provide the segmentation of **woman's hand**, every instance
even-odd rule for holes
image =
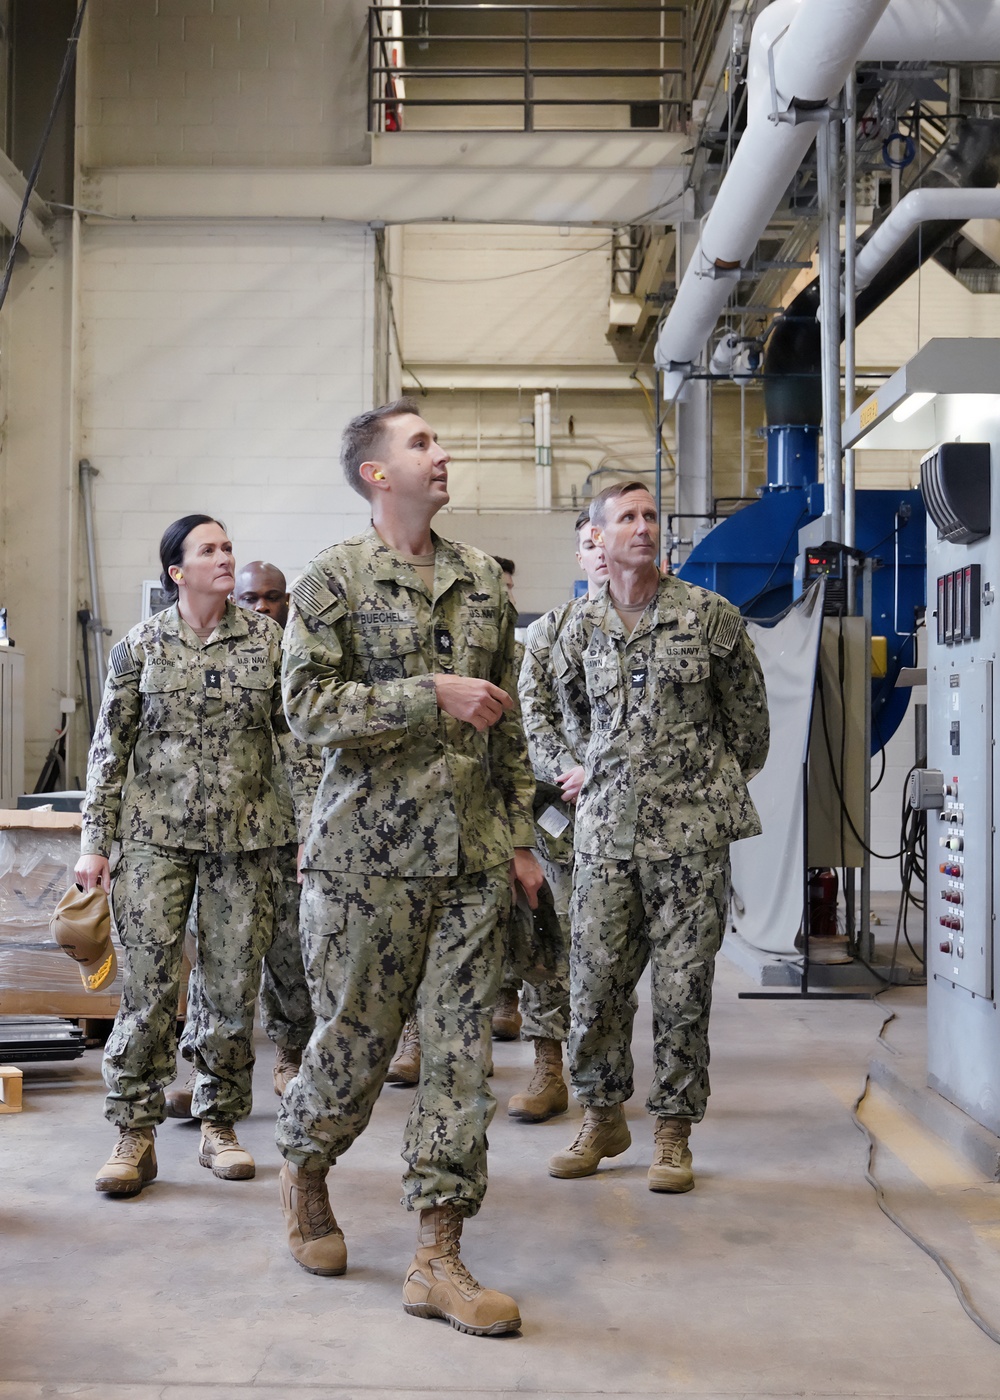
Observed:
[[[108,858],[98,855],[91,854],[81,856],[76,865],[74,871],[78,882],[86,892],[100,885],[109,895],[111,887],[110,870]]]

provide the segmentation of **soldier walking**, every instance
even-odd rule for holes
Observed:
[[[540,1123],[568,1109],[568,1096],[563,1075],[562,1056],[569,1029],[569,911],[573,873],[574,807],[578,792],[578,767],[585,753],[587,736],[561,677],[566,673],[559,636],[582,600],[572,599],[535,620],[528,629],[519,685],[529,756],[540,786],[536,798],[536,839],[546,880],[551,889],[563,942],[554,978],[537,984],[525,982],[521,990],[522,1038],[534,1043],[534,1070],[526,1090],[509,1098],[508,1115],[522,1122]],[[589,597],[595,597],[608,576],[603,550],[595,539],[587,510],[576,518],[576,558],[587,579]],[[567,753],[572,756],[570,767],[559,773],[558,782],[545,781],[547,774],[556,772]],[[544,714],[544,727],[532,727],[528,718]]]
[[[658,572],[658,509],[644,484],[633,482],[605,489],[591,504],[591,519],[610,572],[607,586],[573,613],[560,634],[562,679],[589,736],[584,761],[572,779],[573,757],[539,708],[525,695],[526,724],[547,754],[548,776],[568,793],[578,784],[572,917],[570,1066],[573,1087],[586,1112],[575,1141],[549,1161],[550,1175],[567,1178],[591,1175],[602,1159],[622,1153],[632,1142],[622,1106],[633,1094],[632,1036],[635,987],[647,963],[651,964],[654,1072],[646,1106],[656,1121],[648,1185],[653,1191],[684,1192],[694,1185],[689,1133],[704,1114],[709,1093],[709,1017],[715,958],[722,941],[729,890],[729,843],[758,833],[761,826],[745,785],[767,757],[769,727],[763,676],[738,610],[717,595]]]
[[[297,1071],[314,1023],[303,966],[298,926],[300,892],[297,867],[298,843],[311,810],[311,800],[322,770],[319,751],[294,742],[306,793],[297,821],[295,807],[280,764],[274,766],[275,788],[285,828],[284,838],[274,851],[273,893],[273,935],[263,961],[260,996],[261,1026],[276,1049],[272,1074],[275,1093],[280,1096]],[[256,560],[239,568],[232,597],[238,606],[269,617],[283,630],[288,616],[289,596],[284,575],[274,564]],[[180,1047],[183,1058],[192,1059],[199,1018],[203,1013],[200,979],[193,971],[189,981],[186,1024]],[[166,1116],[184,1120],[194,1116],[193,1097],[198,1070],[193,1067],[185,1082],[166,1090]],[[196,920],[197,892],[191,917]]]
[[[410,401],[402,400],[358,416],[344,430],[341,458],[347,482],[371,504],[372,529],[318,555],[294,587],[285,643],[283,691],[290,724],[302,741],[327,747],[328,757],[305,847],[300,932],[317,1026],[279,1110],[277,1141],[286,1160],[280,1175],[290,1253],[309,1272],[334,1276],[346,1271],[347,1245],[329,1206],[326,1173],[368,1123],[405,1018],[416,1008],[422,1049],[420,1080],[404,1138],[404,1205],[420,1212],[418,1248],[403,1285],[403,1308],[417,1316],[443,1318],[461,1331],[496,1335],[521,1326],[517,1304],[508,1295],[480,1287],[460,1259],[459,1240],[464,1219],[478,1212],[487,1185],[486,1130],[496,1107],[486,1079],[491,1015],[501,972],[502,911],[511,875],[533,904],[543,876],[531,851],[533,783],[515,699],[514,618],[497,565],[480,551],[439,538],[429,524],[448,500],[447,455]]]
[[[263,954],[271,939],[273,849],[288,838],[275,791],[273,745],[281,749],[297,802],[307,788],[282,709],[280,689],[281,635],[275,623],[228,602],[234,581],[233,549],[220,522],[194,514],[171,524],[161,540],[162,584],[175,603],[133,629],[113,648],[101,710],[89,756],[78,881],[86,890],[100,884],[109,891],[124,953],[122,1002],[105,1048],[106,1118],[120,1129],[115,1151],[96,1177],[96,1189],[109,1195],[134,1196],[157,1175],[154,1131],[165,1115],[164,1087],[174,1076],[178,992],[185,924],[198,885],[196,979],[200,988],[200,1013],[192,1029],[189,1053],[197,1072],[192,1111],[203,1125],[198,1160],[221,1179],[252,1178],[255,1161],[237,1140],[234,1125],[250,1113],[253,1019]],[[112,883],[109,858],[115,838],[121,845]]]

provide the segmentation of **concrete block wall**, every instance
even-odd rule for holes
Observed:
[[[456,510],[533,512],[536,502],[535,446],[533,422],[534,390],[459,391],[435,390],[413,396],[452,458],[449,474],[451,505]],[[624,390],[585,391],[578,389],[551,392],[553,456],[552,497],[554,507],[573,511],[589,504],[590,495],[622,475],[635,476],[652,469],[653,436],[645,399],[636,384]]]
[[[400,323],[406,365],[439,364],[497,366],[550,364],[619,367],[613,349],[607,342],[611,247],[611,230],[542,228],[525,226],[419,225],[405,229],[401,266]]]
[[[100,472],[94,486],[98,559],[105,618],[116,639],[139,619],[142,580],[159,576],[157,545],[168,522],[194,510],[219,515],[229,531],[239,560],[267,557],[293,577],[320,548],[366,525],[365,503],[344,485],[336,454],[343,422],[369,404],[371,392],[372,263],[371,234],[365,229],[335,229],[293,225],[87,227],[81,256],[80,450]]]
[[[83,40],[80,162],[84,167],[209,165],[274,167],[366,163],[370,155],[367,131],[366,5],[360,0],[122,0],[91,0]]]

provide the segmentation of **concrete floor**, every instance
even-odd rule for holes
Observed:
[[[261,1400],[532,1396],[721,1397],[996,1397],[1000,1390],[1000,1349],[967,1319],[940,1270],[880,1214],[863,1175],[866,1146],[850,1115],[888,1006],[919,1026],[919,993],[890,991],[880,1002],[739,1002],[750,980],[721,959],[713,1024],[715,1096],[693,1141],[698,1188],[685,1196],[654,1195],[645,1188],[652,1130],[639,1094],[628,1107],[634,1147],[592,1179],[559,1182],[545,1174],[546,1157],[575,1133],[579,1110],[541,1126],[520,1125],[505,1117],[506,1099],[525,1082],[530,1051],[520,1044],[497,1044],[490,1190],[483,1213],[466,1228],[464,1257],[483,1282],[515,1294],[525,1322],[520,1337],[480,1340],[402,1313],[399,1287],[413,1247],[414,1221],[399,1207],[400,1141],[411,1093],[387,1087],[368,1131],[331,1174],[331,1196],[348,1240],[351,1263],[343,1279],[316,1279],[296,1267],[287,1254],[279,1213],[270,1048],[260,1046],[255,1112],[241,1135],[258,1159],[258,1176],[250,1183],[220,1183],[197,1164],[197,1129],[169,1122],[158,1135],[159,1180],[132,1202],[101,1198],[91,1183],[113,1140],[102,1118],[98,1051],[71,1065],[26,1070],[23,1115],[0,1118],[0,1400]],[[1000,1187],[946,1147],[875,1086],[864,1112],[880,1143],[877,1166],[894,1207],[955,1261],[994,1328],[1000,1323]],[[651,1056],[645,998],[637,1041],[638,1083],[646,1083]]]

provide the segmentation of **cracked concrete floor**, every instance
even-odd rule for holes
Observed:
[[[719,965],[713,1026],[713,1100],[693,1138],[698,1189],[677,1198],[646,1190],[652,1126],[642,1106],[651,1055],[646,996],[637,1023],[637,1095],[628,1106],[634,1146],[594,1178],[573,1182],[549,1178],[544,1161],[575,1134],[580,1110],[535,1127],[506,1119],[506,1102],[527,1079],[530,1046],[496,1045],[498,1113],[491,1131],[491,1186],[483,1213],[465,1229],[464,1257],[483,1282],[515,1294],[525,1322],[519,1337],[480,1340],[402,1313],[399,1288],[413,1247],[414,1223],[399,1206],[400,1144],[411,1093],[387,1087],[366,1134],[331,1173],[331,1196],[350,1245],[349,1271],[343,1279],[317,1279],[298,1269],[287,1254],[279,1212],[270,1047],[259,1043],[256,1109],[240,1135],[259,1163],[255,1181],[223,1183],[198,1165],[195,1126],[167,1122],[158,1134],[159,1180],[134,1201],[99,1197],[91,1183],[114,1138],[103,1120],[98,1051],[73,1064],[26,1069],[23,1114],[0,1117],[0,1400],[248,1400],[474,1397],[740,1397],[995,1397],[1000,1391],[1000,1350],[967,1319],[938,1269],[880,1214],[863,1176],[866,1144],[849,1117],[885,1012],[865,1002],[740,1002],[747,980],[723,959]],[[905,1187],[924,1231],[945,1230],[955,1192],[976,1192],[977,1259],[1000,1277],[1000,1187],[978,1176],[950,1154],[914,1123],[903,1125],[875,1105],[868,1122],[889,1125],[879,1154],[890,1181]],[[934,1172],[920,1171],[922,1153],[930,1153]]]

